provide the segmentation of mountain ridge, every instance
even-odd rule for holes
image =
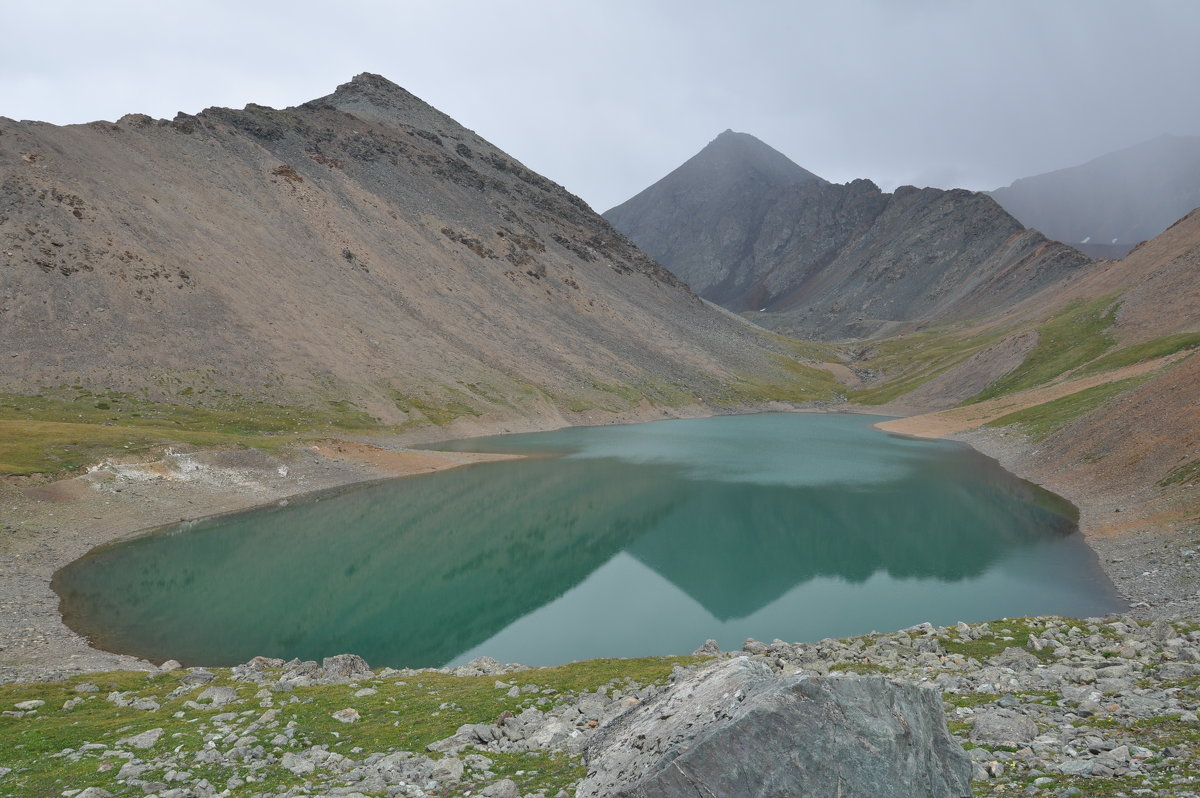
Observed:
[[[795,336],[828,340],[867,338],[915,329],[927,324],[970,317],[1000,304],[1013,303],[1089,264],[1087,256],[1025,228],[987,195],[977,192],[903,186],[888,194],[866,179],[835,185],[819,179],[769,184],[756,179],[757,169],[751,161],[725,161],[721,171],[703,168],[707,161],[698,155],[646,190],[605,214],[609,221],[704,297],[739,313],[752,313],[754,322]],[[675,185],[704,185],[703,207],[691,207],[673,199]]]
[[[797,184],[826,182],[753,136],[726,130],[668,175],[602,215],[654,259],[668,266],[683,260],[697,264],[693,272],[704,274],[709,282],[720,281],[730,274],[730,262],[739,258],[752,243],[752,236],[747,233],[763,210],[764,194],[771,190]],[[646,207],[660,208],[660,213],[645,214]]]
[[[46,386],[82,385],[189,403],[236,395],[283,404],[353,403],[383,423],[412,424],[450,417],[557,417],[564,411],[759,398],[795,385],[791,357],[768,336],[712,310],[670,273],[631,245],[580,200],[386,79],[366,73],[309,103],[279,110],[252,104],[241,110],[212,108],[166,121],[132,113],[117,121],[63,127],[0,119],[0,317],[10,351],[0,391],[36,393]]]

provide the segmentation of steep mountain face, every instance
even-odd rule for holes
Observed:
[[[682,277],[695,290],[712,301],[723,302],[707,288],[726,282],[754,247],[756,225],[769,206],[772,190],[800,184],[823,184],[827,182],[752,136],[727,130],[681,166],[628,201],[605,212],[604,217],[633,240],[644,251]]]
[[[1099,157],[1081,165],[1021,179],[991,192],[992,197],[1026,226],[1035,228],[1052,238],[1070,244],[1094,257],[1123,258],[1138,242],[1152,238],[1200,204],[1200,136],[1162,136],[1156,139]]]
[[[967,191],[904,187],[889,195],[866,179],[839,186],[815,179],[784,184],[754,179],[758,171],[749,162],[728,162],[720,172],[696,167],[706,163],[704,151],[661,182],[607,213],[606,217],[704,297],[737,312],[750,312],[757,323],[802,337],[837,339],[867,337],[896,332],[931,322],[959,319],[1015,302],[1087,265],[1087,256],[1025,229],[986,195]],[[712,215],[689,211],[672,198],[677,185],[705,185]]]
[[[216,108],[166,121],[133,114],[118,121],[63,127],[0,118],[0,334],[3,338],[0,391],[30,393],[42,386],[83,384],[190,402],[233,393],[283,403],[353,402],[385,422],[421,421],[434,408],[526,418],[563,409],[736,397],[738,384],[772,385],[795,381],[765,336],[703,303],[674,276],[641,253],[578,199],[384,78],[364,73],[326,97],[280,111],[252,104],[243,110]]]

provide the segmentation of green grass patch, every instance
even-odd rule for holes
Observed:
[[[839,662],[829,667],[830,672],[837,671],[843,671],[860,674],[885,674],[892,673],[893,669],[877,663],[869,662]]]
[[[0,709],[12,709],[17,703],[36,698],[47,704],[25,717],[0,716],[0,744],[4,766],[14,770],[0,779],[0,794],[51,798],[66,790],[97,786],[116,794],[129,794],[129,788],[115,781],[124,759],[103,753],[115,748],[118,739],[161,727],[165,733],[149,755],[157,758],[179,748],[176,769],[190,772],[190,782],[205,778],[221,790],[231,775],[251,772],[249,767],[199,763],[194,760],[214,731],[225,737],[213,718],[227,712],[237,716],[222,723],[244,727],[267,711],[255,696],[261,685],[231,681],[229,669],[211,669],[217,678],[211,684],[234,687],[242,700],[223,707],[196,709],[185,706],[206,686],[196,686],[172,698],[186,671],[148,676],[133,672],[90,674],[61,683],[35,683],[0,686]],[[278,757],[319,745],[354,759],[375,752],[410,751],[423,754],[426,744],[453,735],[463,723],[491,723],[504,711],[518,712],[535,705],[544,710],[573,694],[626,687],[633,680],[641,685],[665,682],[675,667],[706,661],[701,657],[654,657],[628,660],[614,659],[594,660],[498,676],[458,677],[429,672],[391,678],[367,677],[354,684],[302,687],[290,692],[271,692],[272,708],[278,710],[276,727],[253,732],[257,743]],[[551,796],[584,776],[579,757],[543,752],[503,754],[488,752],[496,778],[513,778],[523,794],[540,790]],[[272,792],[325,777],[321,769],[300,778],[276,764],[251,771],[260,779],[232,790],[234,797]],[[153,711],[118,706],[104,699],[112,691],[128,692],[130,697],[151,698],[161,706]],[[354,724],[339,723],[330,714],[344,708],[356,708],[362,719]],[[497,679],[516,685],[536,685],[537,689],[511,698],[506,687],[496,688]],[[270,740],[294,722],[294,742],[277,745]],[[74,685],[87,681],[99,686],[99,693],[75,693]],[[92,750],[62,757],[64,749],[77,750],[86,743],[99,744]],[[368,685],[378,692],[357,698],[353,693]],[[63,710],[64,701],[83,698],[78,706]],[[160,779],[166,774],[152,770],[141,778]],[[217,744],[224,750],[234,744],[227,740]]]
[[[1004,333],[996,332],[971,336],[958,327],[942,327],[893,338],[882,340],[873,344],[869,357],[858,365],[887,375],[883,381],[873,386],[848,391],[847,398],[860,404],[875,405],[886,404],[915,389],[1001,339]]]
[[[1013,647],[1025,650],[1029,653],[1042,659],[1052,658],[1052,653],[1047,648],[1039,652],[1029,649],[1028,645],[1030,636],[1039,636],[1044,627],[1033,619],[1021,618],[991,622],[978,640],[965,638],[955,629],[949,629],[951,635],[941,641],[941,645],[947,653],[982,660],[998,655],[1008,648]]]
[[[1200,347],[1200,333],[1185,333],[1161,337],[1115,350],[1088,363],[1076,372],[1076,376],[1084,376],[1140,363],[1184,351]]]
[[[845,346],[836,344],[807,340],[791,337],[774,332],[769,332],[768,336],[772,341],[794,357],[817,362],[840,363],[845,361],[848,356]]]
[[[60,473],[73,471],[113,454],[138,454],[166,444],[186,444],[204,447],[229,447],[244,445],[273,452],[300,439],[327,435],[332,431],[354,431],[380,428],[374,419],[348,402],[333,401],[310,407],[276,405],[235,396],[212,398],[213,407],[155,402],[133,394],[114,392],[98,394],[76,387],[44,389],[38,395],[0,394],[0,474]]]
[[[1200,459],[1188,462],[1176,467],[1157,483],[1161,487],[1166,487],[1178,484],[1188,484],[1200,481]]]
[[[740,375],[726,392],[716,400],[721,403],[729,405],[773,401],[795,402],[800,403],[830,400],[844,391],[844,386],[828,371],[799,361],[791,357],[772,353],[770,357],[777,370],[778,376],[768,377],[761,375]]]
[[[1113,345],[1113,339],[1107,331],[1113,323],[1118,304],[1111,295],[1090,302],[1080,301],[1067,306],[1057,315],[1043,322],[1038,328],[1038,342],[1019,367],[991,384],[981,392],[962,404],[970,404],[1002,396],[1044,384],[1065,373],[1099,357]]]
[[[1141,376],[1099,385],[1038,405],[1008,414],[990,422],[988,426],[999,426],[1018,425],[1026,435],[1035,440],[1041,440],[1117,396],[1136,387],[1148,378]]]
[[[943,698],[944,702],[954,707],[967,708],[975,708],[992,704],[1001,697],[999,694],[989,693],[971,693],[967,694],[949,693],[944,693]]]
[[[445,426],[460,417],[467,416],[479,417],[482,412],[468,402],[468,397],[462,392],[452,388],[445,389],[450,395],[446,398],[437,399],[427,396],[419,396],[408,394],[392,389],[387,392],[397,408],[406,413],[418,413],[430,423],[439,426]]]

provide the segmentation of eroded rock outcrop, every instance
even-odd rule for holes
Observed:
[[[969,796],[970,761],[946,730],[939,694],[931,690],[890,682],[878,676],[847,676],[839,678],[777,677],[769,666],[742,656],[701,672],[635,708],[600,730],[584,749],[588,773],[577,794],[582,797],[692,798],[697,795],[742,796],[795,795],[949,797]]]

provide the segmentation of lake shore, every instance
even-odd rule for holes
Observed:
[[[1120,596],[1130,604],[1130,615],[1144,619],[1173,619],[1200,616],[1200,536],[1194,528],[1185,498],[1164,499],[1154,486],[1133,485],[1085,474],[1081,469],[1057,471],[1042,464],[1036,443],[1011,428],[978,426],[971,428],[945,428],[938,422],[926,426],[920,416],[909,416],[875,425],[884,431],[916,437],[937,438],[960,441],[1000,463],[1007,471],[1063,497],[1079,508],[1079,529]]]
[[[75,478],[39,485],[0,482],[0,666],[0,683],[61,678],[76,673],[123,669],[150,669],[154,663],[98,650],[63,624],[51,582],[54,572],[98,546],[130,537],[171,523],[246,510],[320,492],[343,490],[378,481],[500,459],[506,456],[412,450],[407,447],[436,440],[545,429],[581,424],[629,423],[676,417],[715,416],[728,408],[697,406],[667,411],[646,406],[624,414],[586,414],[578,418],[506,423],[475,423],[448,430],[428,430],[408,436],[377,437],[366,441],[326,441],[299,447],[279,458],[248,450],[178,454],[150,463],[115,463]],[[1081,512],[1080,526],[1106,573],[1139,617],[1171,617],[1200,614],[1200,603],[1184,585],[1194,575],[1190,558],[1164,561],[1164,552],[1180,553],[1179,544],[1164,538],[1116,530],[1105,524],[1111,498],[1081,487],[1032,479],[1076,504]],[[1021,459],[1030,449],[1023,439],[976,431],[952,436],[996,459],[1009,470],[1027,479]],[[737,409],[741,412],[792,411],[829,412],[835,408],[800,408],[774,405]],[[873,408],[837,408],[870,414]]]
[[[222,450],[167,456],[147,462],[114,462],[77,477],[50,482],[18,478],[0,480],[0,683],[56,679],[79,673],[125,669],[144,670],[157,666],[138,658],[101,651],[64,624],[51,582],[55,572],[97,547],[133,537],[170,524],[248,510],[327,491],[346,490],[376,482],[484,462],[511,459],[511,455],[440,452],[408,448],[443,440],[556,429],[567,426],[633,423],[667,418],[712,416],[724,409],[702,405],[665,409],[645,405],[622,413],[586,412],[574,416],[480,422],[469,418],[446,428],[429,428],[402,435],[374,435],[358,441],[340,440],[320,441],[298,446],[277,457],[250,450]],[[741,412],[783,411],[791,406],[774,404],[736,409]]]

